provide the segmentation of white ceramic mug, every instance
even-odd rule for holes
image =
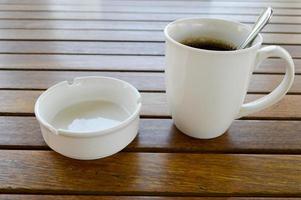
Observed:
[[[286,50],[278,46],[271,46],[260,48],[263,40],[261,35],[258,36],[250,47],[245,49],[232,51],[213,51],[193,48],[179,43],[187,38],[204,37],[216,39],[220,39],[231,43],[237,45],[246,37],[250,30],[249,26],[236,22],[218,19],[200,18],[190,18],[175,21],[167,25],[164,31],[166,42],[166,82],[168,102],[172,117],[177,128],[186,134],[193,137],[206,139],[219,136],[225,132],[229,127],[234,119],[242,117],[266,108],[279,101],[286,93],[292,85],[294,77],[294,64],[292,58]],[[281,57],[286,63],[286,72],[284,78],[278,87],[269,94],[261,98],[249,103],[243,104],[253,70],[264,60],[269,57]]]

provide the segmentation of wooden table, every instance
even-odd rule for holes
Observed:
[[[256,197],[301,197],[301,28],[301,1],[293,0],[267,0],[263,1],[219,0],[210,1],[180,0],[151,1],[147,0],[29,0],[0,0],[0,171],[0,199],[60,199],[64,200],[87,199],[194,199],[191,197]],[[178,18],[192,16],[207,16],[238,20],[251,25],[262,9],[269,5],[273,6],[275,10],[271,23],[264,30],[264,45],[277,44],[283,46],[293,55],[296,67],[296,76],[294,84],[283,100],[270,108],[234,122],[226,134],[216,139],[208,140],[196,140],[182,134],[172,125],[172,121],[167,111],[166,98],[164,91],[164,40],[162,30],[167,23]],[[124,151],[108,158],[91,161],[80,161],[66,158],[50,150],[43,140],[33,112],[33,107],[36,99],[46,88],[62,80],[72,80],[75,76],[100,75],[115,77],[129,82],[139,89],[143,97],[143,105],[139,135]],[[257,98],[270,92],[282,79],[284,73],[283,60],[271,58],[255,71],[250,84],[246,101]]]

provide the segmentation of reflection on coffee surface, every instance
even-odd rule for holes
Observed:
[[[197,38],[189,38],[182,41],[181,42],[182,44],[195,48],[208,50],[219,51],[231,51],[236,50],[236,46],[228,42],[221,40],[209,38],[199,37]]]

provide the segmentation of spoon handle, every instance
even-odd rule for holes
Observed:
[[[238,49],[243,49],[251,42],[255,39],[259,32],[263,29],[270,19],[272,17],[273,11],[271,7],[268,7],[259,17],[257,21],[255,23],[252,29],[252,30],[245,41],[240,44],[237,48]]]

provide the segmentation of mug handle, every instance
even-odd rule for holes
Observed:
[[[279,46],[269,46],[261,48],[259,51],[258,49],[255,65],[256,67],[261,64],[263,60],[267,59],[269,57],[279,57],[285,60],[286,64],[286,72],[284,78],[277,88],[275,88],[272,92],[265,96],[251,102],[243,104],[236,118],[240,118],[247,115],[257,112],[270,106],[282,99],[290,88],[293,82],[294,78],[294,64],[292,59],[290,55],[286,50]]]

